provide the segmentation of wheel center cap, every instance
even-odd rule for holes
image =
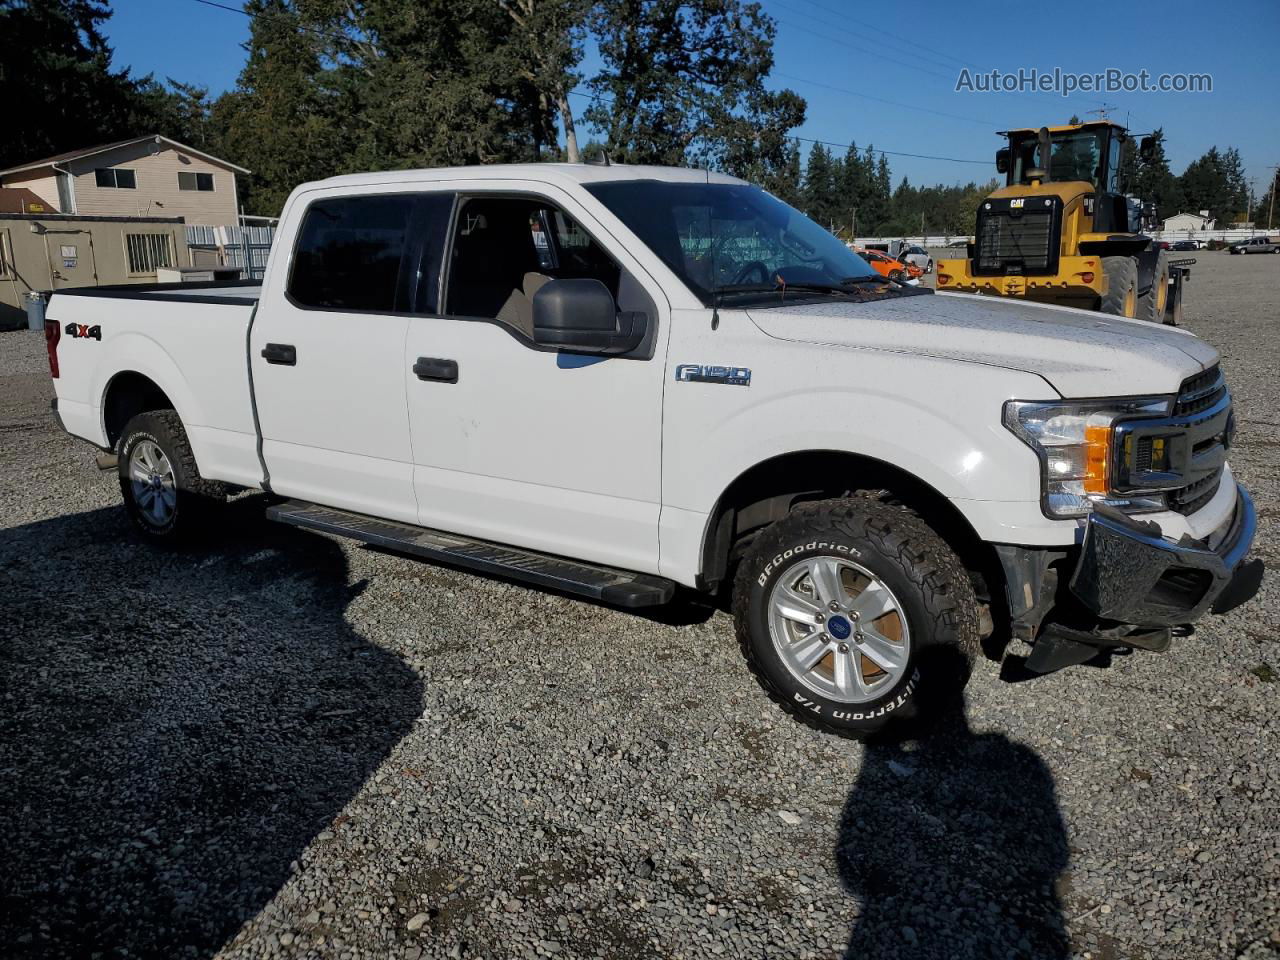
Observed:
[[[845,640],[852,634],[852,627],[849,621],[843,616],[833,616],[827,620],[826,627],[831,636],[838,640]]]

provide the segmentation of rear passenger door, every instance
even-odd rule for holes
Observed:
[[[461,192],[451,229],[444,295],[436,315],[411,318],[404,360],[420,523],[425,526],[643,572],[657,572],[661,461],[661,406],[669,308],[656,284],[571,196],[550,187],[535,193]],[[548,280],[575,277],[597,278],[611,289],[621,309],[647,312],[652,336],[637,356],[607,357],[563,353],[537,345],[532,338],[532,299]]]
[[[317,190],[296,217],[295,246],[286,269],[272,271],[251,331],[249,355],[265,460],[272,489],[279,494],[413,524],[417,519],[403,364],[409,310],[413,309],[421,263],[417,226],[430,203],[451,201],[414,193],[375,193],[353,196]]]

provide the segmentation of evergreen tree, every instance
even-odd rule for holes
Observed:
[[[344,168],[342,153],[351,138],[337,120],[333,94],[324,88],[319,36],[303,26],[289,0],[248,0],[246,10],[252,17],[247,59],[235,90],[221,96],[212,109],[212,123],[220,133],[220,153],[254,172],[244,185],[242,201],[253,214],[277,216],[291,190],[300,183],[333,175]]]
[[[763,84],[771,68],[775,25],[758,4],[739,0],[597,0],[590,22],[603,67],[588,83],[597,98],[586,111],[588,121],[607,135],[611,155],[627,162],[707,165],[738,172],[749,166],[756,152],[764,167],[776,169],[786,165],[786,133],[804,120],[804,100],[792,91],[769,91]]]
[[[1241,219],[1248,207],[1247,188],[1244,182],[1243,167],[1238,153],[1233,147],[1222,153],[1214,145],[1203,155],[1190,163],[1178,181],[1187,208],[1192,211],[1208,210],[1210,216],[1225,223]]]
[[[1175,215],[1183,208],[1184,200],[1178,179],[1171,172],[1165,150],[1163,129],[1156,129],[1152,135],[1153,145],[1148,159],[1138,158],[1131,185],[1125,189],[1139,198],[1144,202],[1154,205],[1157,217],[1161,219]]]
[[[802,208],[809,217],[824,227],[831,227],[834,212],[835,180],[831,154],[822,143],[813,143],[806,165],[801,196]]]
[[[126,70],[112,70],[110,48],[100,28],[111,15],[105,0],[0,0],[0,102],[10,107],[10,130],[0,141],[0,168],[74,149],[152,133],[176,136],[167,125],[170,109],[169,92],[149,77],[134,81]]]

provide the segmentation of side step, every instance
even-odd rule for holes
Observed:
[[[674,594],[675,582],[664,578],[589,564],[418,527],[300,501],[290,501],[267,508],[267,519],[357,540],[397,552],[583,596],[621,607],[634,608],[658,605],[669,602]]]

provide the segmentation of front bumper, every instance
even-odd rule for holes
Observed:
[[[1236,506],[1229,520],[1203,541],[1185,535],[1177,543],[1164,538],[1158,524],[1131,517],[1109,507],[1095,508],[1088,518],[1081,547],[1071,550],[1041,549],[997,545],[996,550],[1004,569],[1013,635],[1035,645],[1026,667],[1042,673],[1093,658],[1100,651],[1124,648],[1166,650],[1174,633],[1190,633],[1189,626],[1210,612],[1220,615],[1248,601],[1257,593],[1265,571],[1261,559],[1245,560],[1256,532],[1256,510],[1245,488],[1236,485]]]
[[[1263,565],[1261,560],[1244,561],[1256,533],[1256,511],[1248,492],[1238,484],[1236,512],[1215,546],[1186,537],[1176,544],[1162,538],[1158,525],[1140,521],[1105,507],[1090,514],[1079,561],[1070,582],[1071,590],[1089,610],[1104,619],[1146,626],[1176,626],[1195,622],[1210,610],[1221,614],[1251,599],[1260,585]]]
[[[1095,256],[1061,256],[1059,260],[1057,273],[1049,276],[997,275],[977,275],[971,272],[971,262],[966,259],[939,259],[936,264],[937,288],[940,292],[951,291],[996,295],[1054,302],[1063,298],[1073,298],[1083,300],[1095,299],[1106,293],[1106,283],[1099,258]]]

